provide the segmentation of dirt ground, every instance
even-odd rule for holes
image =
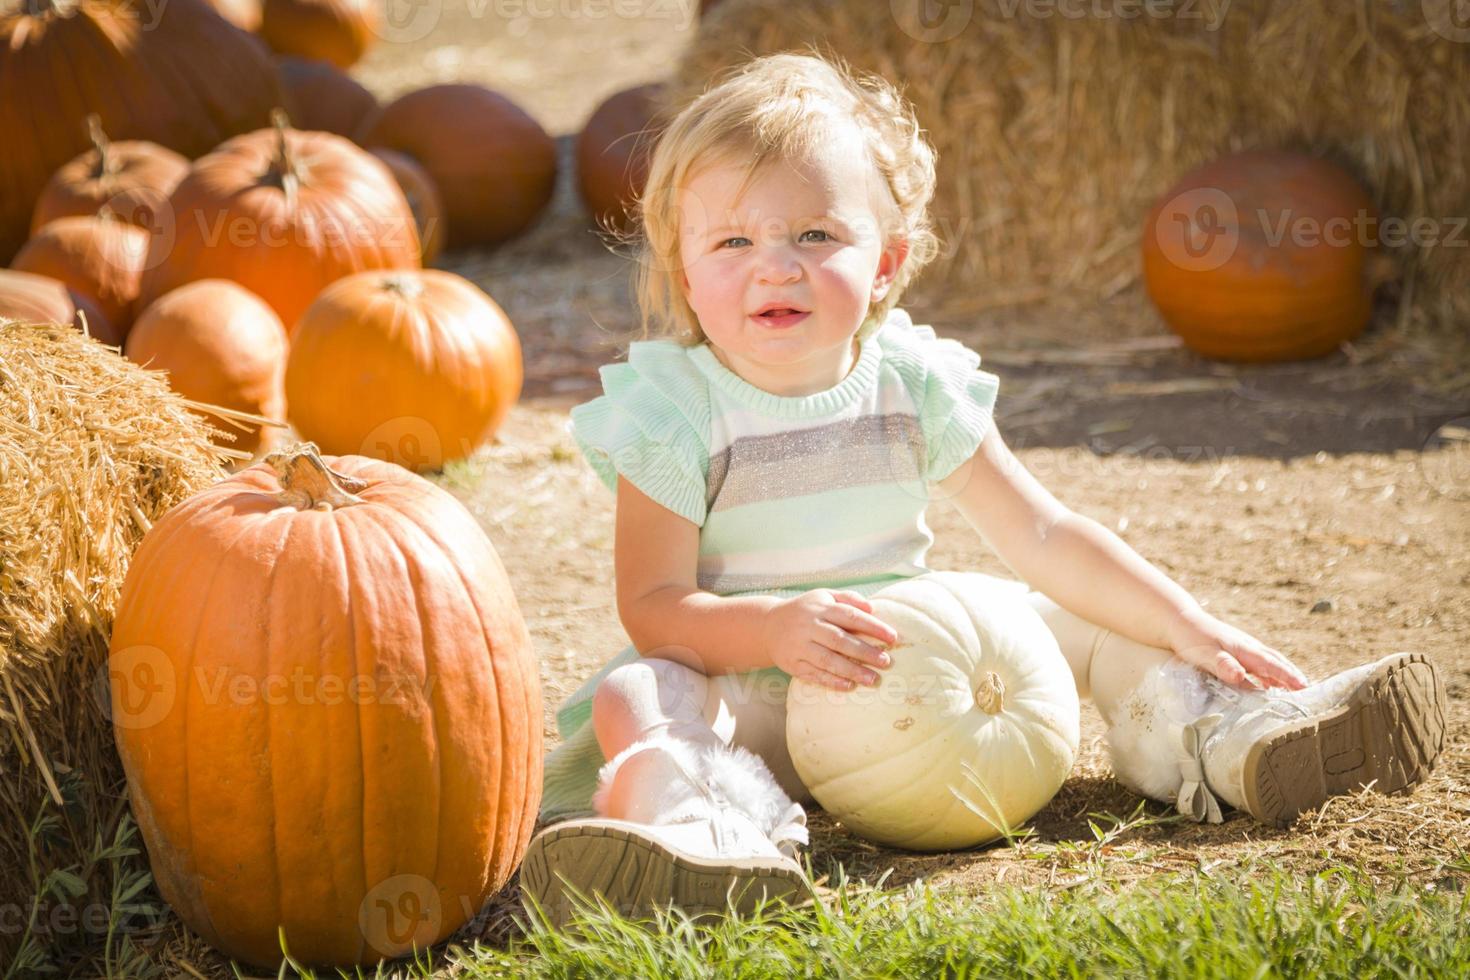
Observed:
[[[890,886],[923,877],[966,889],[997,881],[1065,886],[1193,868],[1228,874],[1266,856],[1309,871],[1354,862],[1383,877],[1411,874],[1426,887],[1462,887],[1470,872],[1464,851],[1470,832],[1470,408],[1382,371],[1352,346],[1313,362],[1255,368],[1210,362],[1178,347],[1136,290],[1099,309],[1021,309],[956,320],[912,306],[916,319],[972,346],[1002,379],[997,415],[1000,430],[1025,465],[1066,505],[1107,525],[1216,614],[1287,653],[1313,678],[1399,650],[1420,650],[1437,660],[1452,695],[1449,746],[1433,779],[1408,798],[1340,798],[1281,832],[1234,813],[1221,826],[1140,822],[1098,841],[1089,814],[1130,815],[1140,799],[1110,779],[1097,712],[1084,704],[1082,752],[1070,780],[1033,823],[1037,836],[1022,845],[929,856],[886,851],[859,841],[821,812],[812,813],[816,869],[874,879],[891,867]],[[511,314],[526,350],[527,391],[494,446],[440,478],[477,514],[507,565],[543,664],[548,749],[555,744],[554,709],[581,680],[626,643],[612,596],[613,501],[577,451],[567,430],[568,408],[598,394],[596,367],[620,355],[619,334],[635,325],[627,262],[603,248],[575,200],[570,177],[570,140],[597,102],[620,88],[660,78],[671,69],[693,30],[683,2],[612,5],[572,0],[545,4],[446,0],[436,28],[414,43],[381,44],[355,73],[382,97],[440,80],[479,80],[515,98],[560,140],[565,164],[554,207],[529,234],[494,253],[455,253],[440,264],[479,282]],[[931,567],[1009,574],[948,504],[933,505]],[[1150,802],[1145,814],[1166,819],[1170,808]],[[591,15],[610,6],[642,16]]]

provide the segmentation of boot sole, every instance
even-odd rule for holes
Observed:
[[[531,841],[520,870],[522,892],[534,896],[552,926],[563,927],[574,915],[572,887],[587,899],[599,894],[615,911],[628,918],[651,918],[656,907],[676,906],[692,918],[726,914],[731,908],[749,914],[764,900],[782,899],[795,906],[815,898],[810,884],[800,871],[760,858],[711,859],[679,851],[636,832],[636,823],[623,826],[601,819],[594,824],[571,821],[548,828]]]
[[[1247,809],[1256,819],[1280,827],[1288,826],[1301,812],[1317,807],[1331,797],[1356,791],[1371,782],[1375,791],[1391,795],[1412,789],[1429,776],[1445,745],[1447,697],[1434,664],[1418,653],[1403,653],[1387,659],[1360,684],[1339,708],[1282,730],[1250,747],[1243,772]]]

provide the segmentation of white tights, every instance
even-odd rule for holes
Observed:
[[[601,682],[593,698],[592,722],[603,757],[610,759],[634,742],[658,733],[697,742],[740,745],[765,760],[784,791],[797,802],[812,803],[812,797],[797,775],[785,744],[785,686],[763,685],[744,674],[707,676],[678,662],[648,657],[616,669]],[[1127,639],[1070,613],[1039,592],[1031,591],[1024,597],[1050,627],[1072,671],[1080,699],[1091,699],[1106,723],[1110,725],[1125,696],[1138,685],[1146,671],[1173,658],[1173,652]],[[616,779],[607,799],[609,816],[647,819],[622,787],[635,784],[639,760],[650,753],[638,753],[618,770],[619,777],[627,770],[629,779]]]

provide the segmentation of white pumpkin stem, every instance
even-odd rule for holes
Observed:
[[[980,683],[975,692],[976,703],[979,708],[988,714],[993,715],[997,714],[1003,709],[1005,690],[1004,683],[996,673],[988,672],[986,676]]]
[[[368,482],[330,469],[321,457],[318,447],[313,443],[305,441],[266,456],[264,462],[275,471],[283,489],[276,497],[279,503],[302,510],[328,510],[365,503],[364,499],[355,495],[370,486]]]

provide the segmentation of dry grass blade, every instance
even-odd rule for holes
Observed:
[[[0,788],[4,843],[0,853],[0,893],[29,901],[33,888],[26,831],[43,809],[60,816],[62,829],[40,858],[39,875],[76,863],[97,834],[110,841],[122,811],[123,777],[105,712],[107,644],[113,613],[129,562],[141,538],[164,511],[224,474],[223,461],[236,453],[210,444],[211,428],[163,380],[69,326],[0,320],[0,681],[0,770],[8,774]],[[108,902],[108,885],[99,871],[77,903]],[[0,962],[10,961],[18,938],[14,930],[0,930]]]

